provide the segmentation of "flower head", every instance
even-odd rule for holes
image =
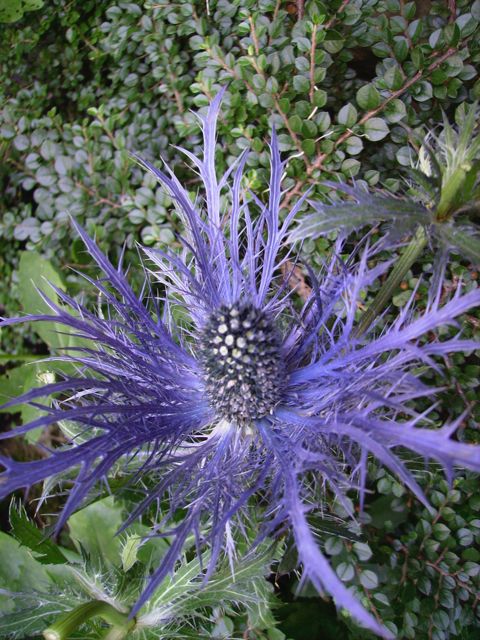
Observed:
[[[217,416],[241,425],[247,425],[252,421],[273,412],[274,408],[281,398],[284,376],[281,357],[281,337],[272,318],[264,311],[249,303],[237,303],[221,306],[209,315],[206,325],[200,333],[198,359],[203,369],[206,394]]]
[[[234,539],[241,535],[255,497],[266,513],[256,542],[289,526],[293,532],[304,574],[320,590],[326,590],[362,624],[385,638],[392,636],[356,599],[338,578],[316,542],[307,517],[320,506],[324,492],[331,492],[350,510],[347,491],[357,490],[363,503],[368,453],[373,455],[400,478],[420,500],[429,505],[426,497],[395,449],[403,446],[422,456],[440,461],[449,477],[457,464],[480,471],[480,448],[452,440],[457,422],[436,430],[428,428],[428,410],[418,415],[411,401],[436,393],[417,378],[418,363],[435,367],[433,356],[476,348],[479,343],[459,338],[422,342],[419,338],[478,304],[480,290],[460,294],[440,306],[440,295],[432,295],[424,314],[414,315],[409,304],[389,327],[357,337],[355,333],[355,316],[360,295],[387,267],[367,267],[375,251],[367,246],[345,263],[336,254],[318,275],[309,270],[311,290],[300,307],[293,298],[291,283],[296,258],[284,243],[291,222],[304,202],[303,197],[283,219],[279,216],[283,167],[274,133],[271,142],[271,174],[267,204],[240,189],[246,154],[218,180],[215,169],[216,121],[222,95],[216,96],[202,121],[204,144],[203,159],[184,151],[197,170],[205,188],[204,200],[192,201],[171,170],[161,171],[143,162],[168,190],[186,226],[182,255],[171,251],[145,250],[154,268],[148,275],[148,287],[137,296],[119,267],[115,269],[81,228],[76,228],[104,275],[93,283],[109,309],[99,316],[58,289],[61,304],[49,303],[53,314],[3,320],[3,325],[48,320],[71,327],[82,342],[64,358],[76,365],[77,374],[23,395],[22,401],[33,401],[48,394],[57,396],[53,407],[44,407],[46,415],[3,436],[8,437],[54,423],[73,425],[68,446],[52,450],[48,459],[20,463],[3,457],[2,495],[74,468],[76,478],[56,527],[60,528],[96,484],[115,467],[135,468],[134,479],[148,478],[150,487],[143,502],[131,513],[125,527],[149,507],[168,497],[169,513],[163,511],[155,533],[171,536],[172,544],[133,611],[138,610],[177,561],[187,537],[193,534],[199,549],[208,544],[212,553],[206,579],[222,553],[235,556]],[[158,283],[162,296],[154,297],[153,281]]]

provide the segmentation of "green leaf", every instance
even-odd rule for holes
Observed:
[[[324,107],[327,101],[327,94],[326,90],[316,89],[313,95],[313,104],[315,107],[322,108]]]
[[[410,37],[413,42],[416,42],[422,36],[423,26],[424,20],[416,19],[409,24],[407,30]]]
[[[358,558],[362,561],[366,561],[370,559],[372,555],[372,551],[370,547],[367,543],[359,542],[355,542],[353,545],[353,549]]]
[[[415,100],[420,102],[424,102],[430,100],[433,94],[432,86],[429,82],[425,81],[420,81],[411,87],[411,92]]]
[[[51,160],[56,157],[58,153],[58,149],[57,145],[50,140],[46,139],[42,144],[40,148],[40,153],[45,160]]]
[[[12,592],[30,592],[33,584],[38,591],[48,591],[50,580],[46,569],[38,562],[33,557],[29,549],[20,545],[20,543],[12,537],[4,533],[0,532],[0,588]],[[15,606],[12,598],[4,594],[0,594],[0,612],[12,612]]]
[[[289,112],[290,108],[290,100],[287,98],[282,98],[277,102],[279,102],[279,106],[281,111],[285,114]]]
[[[400,121],[406,117],[407,113],[405,105],[400,99],[395,99],[388,103],[383,111],[383,113],[388,122],[392,123],[396,123]]]
[[[397,61],[402,62],[408,57],[409,47],[408,41],[405,37],[401,36],[396,36],[394,39],[395,43],[394,44],[394,51]]]
[[[261,570],[258,576],[253,578],[250,582],[251,588],[255,594],[255,598],[251,601],[245,604],[247,611],[249,624],[251,628],[262,629],[268,629],[272,630],[276,622],[271,609],[275,606],[275,601],[273,597],[273,590],[272,586],[264,577]]]
[[[59,546],[50,539],[46,537],[45,533],[41,531],[29,520],[25,510],[21,504],[17,506],[13,500],[10,507],[9,517],[11,528],[11,534],[19,542],[33,551],[37,560],[42,564],[61,564],[67,561]]]
[[[325,545],[325,550],[329,555],[334,556],[341,554],[344,550],[344,545],[342,540],[338,537],[333,536],[326,539]]]
[[[349,155],[356,155],[360,153],[363,149],[363,143],[360,137],[355,136],[351,136],[346,140],[345,145],[346,150]]]
[[[303,76],[299,75],[295,75],[293,79],[293,86],[296,92],[301,93],[306,93],[308,92],[310,87],[310,83],[309,79]]]
[[[480,551],[472,547],[470,547],[462,552],[462,559],[469,561],[479,562],[480,560]]]
[[[266,81],[263,75],[258,74],[254,74],[252,78],[252,84],[255,89],[259,92],[263,92],[263,89],[264,91],[266,85]]]
[[[137,562],[138,556],[138,550],[141,545],[142,541],[142,537],[136,534],[128,535],[122,547],[121,554],[122,567],[124,572],[126,572]]]
[[[317,113],[317,115],[315,119],[319,131],[323,132],[328,130],[331,124],[331,118],[328,112],[324,111],[323,112]]]
[[[360,581],[362,585],[367,589],[375,589],[378,585],[378,578],[375,572],[371,570],[363,570],[360,575]]]
[[[401,308],[405,306],[409,301],[411,297],[412,292],[408,290],[404,291],[401,291],[399,294],[392,296],[392,301],[393,305],[399,308]]]
[[[311,104],[306,100],[298,100],[295,105],[295,112],[302,120],[302,121],[308,118],[312,111]]]
[[[128,620],[128,612],[123,613],[110,603],[103,600],[95,599],[80,604],[72,609],[70,609],[60,616],[55,618],[48,628],[44,630],[43,634],[46,639],[65,640],[75,636],[78,629],[84,626],[85,622],[100,618],[114,627],[105,637],[110,639],[123,640],[129,635],[128,632],[135,624],[134,620]],[[115,628],[120,634],[114,632]]]
[[[7,140],[11,139],[15,137],[15,128],[10,124],[4,123],[0,128],[0,137],[6,140]]]
[[[27,136],[23,135],[19,135],[17,136],[16,136],[13,143],[16,149],[20,151],[24,151],[28,149],[30,145],[30,142]]]
[[[122,506],[114,502],[113,496],[97,501],[74,514],[69,518],[70,535],[77,547],[85,550],[90,555],[90,560],[94,566],[100,567],[104,564],[118,566],[121,562],[121,539],[116,535],[123,521]]]
[[[45,595],[43,594],[43,601],[40,605],[34,604],[5,615],[0,615],[0,631],[4,638],[16,637],[25,638],[42,637],[42,633],[52,619],[64,613],[68,604],[64,597],[57,597],[55,601],[45,602]],[[20,630],[22,635],[18,636]]]
[[[475,19],[472,13],[465,13],[457,18],[455,22],[460,29],[461,35],[462,38],[466,38],[474,33],[478,26],[478,19]]]
[[[42,386],[47,383],[55,381],[55,377],[51,369],[51,363],[45,362],[34,362],[34,356],[31,356],[33,362],[28,362],[22,365],[9,369],[0,378],[0,404],[5,403],[29,391],[34,388]],[[20,412],[22,424],[26,424],[44,414],[42,410],[34,406],[27,404],[17,404],[4,409],[0,409],[0,412],[16,413]],[[36,442],[42,431],[42,427],[39,427],[25,434],[25,437],[28,442]],[[38,403],[46,402],[46,398],[39,397],[35,400]]]
[[[385,42],[377,42],[379,43],[375,43],[372,47],[372,51],[374,55],[380,58],[385,58],[391,55],[391,51],[389,45]]]
[[[339,53],[342,49],[345,41],[342,37],[337,31],[333,30],[329,30],[323,44],[324,50],[333,55]]]
[[[145,567],[158,566],[170,547],[170,542],[168,538],[159,537],[155,536],[151,537],[151,529],[148,527],[137,523],[128,528],[131,536],[136,535],[142,540],[142,544],[139,545],[137,549],[137,555],[138,561],[142,563]]]
[[[417,586],[420,592],[428,596],[431,592],[432,586],[431,580],[427,577],[425,576],[421,576],[417,584]]]
[[[441,523],[437,523],[433,525],[432,529],[433,535],[436,540],[443,541],[447,539],[450,535],[450,530],[445,524]]]
[[[295,62],[295,66],[297,70],[303,73],[308,72],[309,72],[310,67],[310,63],[308,59],[303,56],[301,56],[296,58]]]
[[[381,593],[376,592],[378,593],[374,593],[373,598],[382,604],[386,606],[390,606],[390,602],[388,598],[385,594],[380,592]]]
[[[414,66],[417,70],[421,69],[424,65],[425,61],[425,57],[421,46],[418,46],[411,50],[410,55],[411,61]]]
[[[474,537],[473,532],[469,529],[462,527],[456,532],[456,536],[461,546],[467,547],[471,546],[474,542]]]
[[[444,46],[445,44],[443,36],[442,29],[435,29],[437,30],[433,31],[429,37],[429,44],[432,49],[438,49]]]
[[[259,103],[262,107],[266,109],[270,109],[274,107],[275,103],[273,98],[270,94],[266,93],[262,93],[259,97]]]
[[[387,136],[389,132],[389,128],[387,124],[382,118],[375,117],[368,120],[364,125],[364,132],[367,138],[371,141],[375,142],[381,140]]]
[[[48,260],[41,257],[38,253],[31,251],[25,251],[20,254],[18,273],[19,282],[18,284],[19,298],[25,313],[30,314],[53,314],[52,310],[39,294],[39,290],[44,292],[56,305],[59,301],[57,295],[49,284],[49,282],[60,289],[65,290],[63,281],[59,273]],[[53,326],[51,321],[45,323],[41,322],[34,325],[35,330],[43,341],[52,349],[68,346],[68,336],[64,336],[58,333],[58,329]]]
[[[362,109],[369,110],[375,109],[379,106],[381,102],[381,98],[380,94],[376,88],[373,84],[366,84],[359,89],[356,94],[356,99],[357,103]]]
[[[343,24],[350,25],[354,24],[360,20],[362,16],[362,12],[360,8],[353,5],[346,5],[343,10],[345,16],[342,20]]]
[[[398,90],[402,86],[404,79],[400,67],[395,65],[387,69],[383,77],[385,83],[388,88],[394,91]]]
[[[343,106],[338,113],[337,118],[337,122],[345,127],[350,128],[356,123],[358,114],[356,108],[350,103]]]
[[[310,120],[307,120],[303,122],[301,132],[304,137],[314,139],[318,132],[317,126],[314,122]]]
[[[342,162],[341,169],[342,173],[349,178],[357,175],[360,169],[361,165],[359,161],[353,158],[348,158]]]
[[[292,115],[288,120],[289,125],[291,129],[294,133],[300,133],[302,126],[303,122],[301,118],[297,115]]]
[[[303,151],[308,155],[306,156],[312,156],[315,154],[316,148],[315,140],[311,139],[306,139],[302,141],[302,147]]]
[[[453,55],[448,58],[444,63],[446,74],[451,78],[457,76],[462,72],[464,65],[462,58],[458,55]]]
[[[336,569],[336,572],[339,578],[344,582],[349,582],[354,578],[355,572],[353,565],[347,562],[341,562]]]
[[[43,5],[44,4],[44,0],[23,0],[24,10],[25,11],[29,11],[36,10],[40,9]]]
[[[440,592],[439,603],[445,608],[449,609],[453,609],[455,606],[455,599],[452,593],[445,589]]]

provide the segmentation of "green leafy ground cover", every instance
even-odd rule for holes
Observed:
[[[229,85],[218,131],[228,163],[249,146],[248,186],[265,190],[268,163],[266,147],[272,125],[278,132],[281,151],[290,158],[286,169],[284,207],[309,186],[312,199],[328,202],[343,197],[324,180],[352,183],[396,196],[407,192],[418,200],[411,170],[428,131],[439,132],[445,116],[462,127],[472,104],[480,98],[480,2],[412,2],[390,1],[313,2],[106,2],[53,0],[47,3],[19,2],[13,16],[0,3],[0,147],[3,160],[0,170],[0,315],[40,311],[42,302],[31,282],[41,287],[45,278],[75,295],[89,295],[72,269],[94,273],[80,242],[72,237],[69,215],[78,220],[115,262],[125,245],[130,264],[139,262],[135,244],[171,246],[180,227],[168,196],[128,155],[133,150],[154,163],[167,158],[182,173],[184,164],[173,144],[196,151],[201,137],[192,110],[204,107],[221,86]],[[370,467],[370,486],[381,495],[368,503],[362,530],[345,527],[339,507],[332,521],[316,523],[319,538],[338,573],[401,638],[476,638],[479,632],[480,512],[477,477],[461,474],[450,488],[435,468],[418,465],[418,473],[436,511],[428,514],[385,470]],[[116,502],[102,495],[73,518],[58,543],[45,541],[55,504],[39,512],[4,505],[4,532],[0,541],[0,587],[10,592],[0,596],[0,629],[6,637],[38,637],[60,615],[93,600],[108,601],[121,616],[136,597],[152,562],[166,552],[159,539],[140,546],[149,518],[111,543],[111,536],[133,497],[122,492]],[[163,630],[147,624],[138,637],[266,638],[270,639],[371,638],[306,586],[298,593],[290,540],[241,566],[242,576],[231,593],[227,567],[219,567],[207,591],[198,591],[200,568],[187,547],[184,564],[143,612]],[[478,275],[473,265],[478,249],[472,227],[479,206],[460,210],[457,226],[440,227],[434,245],[429,237],[414,263],[395,286],[391,314],[405,304],[421,275],[428,280],[443,232],[456,247],[443,287],[476,286]],[[0,396],[8,398],[53,374],[42,358],[75,339],[41,327],[2,332]],[[453,354],[448,371],[444,399],[435,417],[440,425],[446,413],[457,416],[476,399],[480,367],[476,358]],[[313,265],[327,252],[340,221],[309,231],[303,250]],[[70,637],[101,638],[111,624],[101,615]],[[23,459],[40,455],[35,432],[24,445],[10,445],[8,452]],[[341,220],[354,231],[380,222],[362,212],[355,220],[350,206]],[[4,424],[32,419],[36,408],[23,405],[13,417],[3,414]],[[465,421],[464,438],[479,441],[475,409]],[[478,329],[479,318],[471,315],[464,323],[467,337]],[[424,202],[436,197],[431,182],[422,185]],[[416,291],[420,306],[426,295],[426,283]],[[414,217],[404,237],[410,238],[418,220]],[[197,185],[184,167],[194,193]]]

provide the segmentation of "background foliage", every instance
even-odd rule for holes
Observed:
[[[0,148],[3,161],[0,171],[0,312],[5,315],[38,310],[39,299],[30,283],[42,284],[42,276],[77,294],[80,286],[71,267],[89,273],[89,259],[78,240],[72,239],[69,216],[74,216],[115,260],[125,244],[131,261],[137,261],[135,244],[174,244],[177,225],[168,196],[128,156],[133,150],[154,163],[165,157],[196,187],[173,143],[194,150],[199,142],[199,128],[191,110],[203,107],[222,85],[228,85],[218,134],[225,152],[219,163],[230,162],[248,146],[253,152],[247,161],[249,185],[262,192],[268,167],[266,147],[272,125],[277,129],[281,149],[289,159],[286,172],[284,205],[310,185],[313,198],[340,198],[323,180],[340,180],[400,194],[408,189],[407,171],[427,130],[437,130],[443,113],[462,124],[462,111],[480,97],[480,0],[441,1],[363,0],[288,2],[281,0],[103,2],[51,0],[0,4]],[[383,496],[369,505],[363,532],[318,529],[342,579],[358,588],[362,599],[405,638],[476,638],[480,613],[478,598],[480,525],[474,479],[462,476],[450,490],[432,468],[424,473],[437,514],[428,516],[385,471],[371,468],[371,483]],[[337,618],[334,608],[306,590],[295,600],[296,578],[289,571],[288,553],[278,566],[276,618],[282,631],[274,627],[273,617],[251,629],[251,636],[279,640],[286,634],[293,639],[368,637],[345,618]],[[40,381],[49,371],[45,365],[11,368],[11,364],[50,352],[69,339],[40,328],[35,335],[27,329],[2,334],[1,361],[8,366],[0,384],[0,395],[9,396]],[[459,355],[452,358],[450,394],[455,413],[474,400],[479,368]],[[223,610],[209,610],[208,637],[241,637],[249,623],[228,606]],[[394,305],[403,306],[420,275],[411,271],[395,295]],[[329,246],[329,237],[305,241],[304,248],[314,263]],[[457,260],[451,267],[450,278],[475,283],[478,274]],[[13,453],[22,456],[38,455],[33,444]],[[21,418],[27,419],[32,407],[23,407]],[[429,270],[428,255],[419,269]],[[460,380],[463,398],[454,390]],[[321,611],[322,627],[315,627]]]

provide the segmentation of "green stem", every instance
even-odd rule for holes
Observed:
[[[102,640],[125,640],[128,636],[129,632],[133,629],[131,627],[119,626],[115,626],[108,629]]]
[[[55,623],[43,632],[44,640],[67,640],[69,636],[83,624],[91,618],[99,616],[117,629],[123,629],[125,632],[123,638],[135,626],[135,620],[129,620],[128,615],[120,612],[111,605],[103,601],[95,600],[90,602],[82,604],[73,610],[59,617]],[[119,640],[122,636],[117,635],[113,637]]]
[[[22,354],[16,354],[18,355],[10,354],[0,354],[0,362],[21,362],[25,361],[27,362],[45,359],[49,356],[46,355]]]
[[[443,221],[447,219],[451,213],[456,207],[456,198],[458,193],[462,188],[465,182],[469,170],[471,170],[471,167],[467,162],[456,169],[442,188],[439,202],[435,212],[435,216],[438,221]]]
[[[373,301],[363,314],[355,331],[355,336],[358,337],[367,330],[378,315],[390,301],[396,290],[408,272],[411,267],[422,253],[427,244],[427,236],[423,227],[418,227],[416,232],[409,244],[403,252],[386,280],[377,294]]]

